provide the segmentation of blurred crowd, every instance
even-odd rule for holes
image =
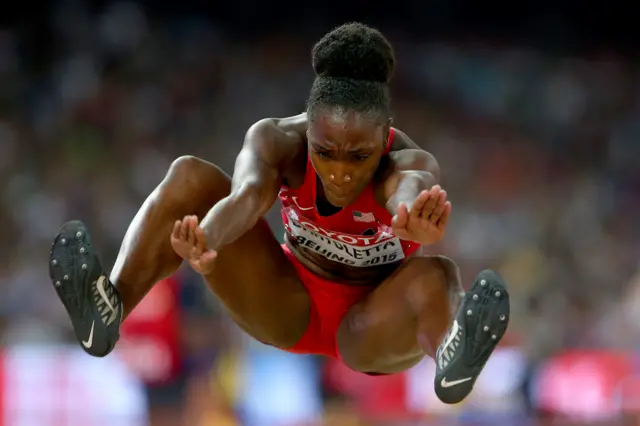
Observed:
[[[428,250],[445,254],[459,262],[466,285],[475,273],[488,266],[499,269],[512,287],[512,322],[508,342],[518,345],[532,366],[565,347],[596,347],[637,348],[640,336],[640,227],[635,223],[640,213],[640,69],[625,58],[603,50],[585,57],[556,56],[516,46],[456,42],[420,43],[394,37],[399,65],[392,92],[395,124],[440,160],[444,185],[454,206],[446,241]],[[78,7],[57,9],[53,17],[52,51],[46,64],[31,62],[20,34],[10,29],[0,30],[0,173],[2,180],[0,215],[6,234],[0,249],[0,320],[3,343],[73,341],[67,319],[48,282],[47,250],[58,227],[65,221],[77,217],[89,224],[106,265],[114,261],[122,236],[140,204],[162,178],[173,158],[186,154],[200,156],[231,172],[246,129],[261,117],[285,117],[302,111],[313,76],[308,55],[312,42],[322,34],[272,34],[250,44],[231,39],[205,20],[194,18],[160,23],[152,21],[134,3],[113,3],[97,15]],[[243,343],[196,276],[186,268],[179,275],[184,338],[184,360],[199,366],[186,370],[187,388],[198,394],[203,372]],[[268,217],[278,237],[283,232],[275,209]],[[187,405],[194,406],[203,401],[194,396]]]

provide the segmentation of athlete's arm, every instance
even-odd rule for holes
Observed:
[[[392,228],[395,234],[403,239],[410,240],[425,245],[432,244],[440,240],[443,236],[451,210],[451,205],[446,200],[446,193],[439,187],[440,169],[436,159],[429,153],[421,149],[402,132],[396,130],[396,135],[390,152],[383,165],[381,186],[386,208],[393,217]]]
[[[296,126],[296,121],[301,117],[297,116],[285,119],[264,119],[257,122],[247,131],[242,149],[236,160],[232,181],[231,194],[215,205],[200,223],[205,233],[209,250],[216,250],[225,245],[233,242],[253,227],[275,202],[283,180],[284,171],[302,148],[298,132],[286,130]]]
[[[404,204],[410,211],[419,194],[424,190],[428,190],[439,183],[440,177],[440,166],[433,155],[423,150],[404,133],[394,128],[395,134],[394,139],[384,172],[383,187],[385,206],[392,216],[397,215],[399,204]]]

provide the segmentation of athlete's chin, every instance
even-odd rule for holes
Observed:
[[[329,200],[330,204],[336,207],[343,208],[347,207],[350,203],[347,201],[345,201],[333,199],[334,200]]]
[[[346,207],[354,202],[356,197],[352,195],[346,195],[342,196],[334,194],[328,193],[327,196],[327,201],[334,206],[342,208]]]

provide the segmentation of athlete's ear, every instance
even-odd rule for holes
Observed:
[[[385,145],[385,149],[386,147],[387,142],[388,143],[390,131],[391,126],[393,122],[393,118],[389,118],[385,124],[384,126],[383,133],[385,137],[384,141]]]

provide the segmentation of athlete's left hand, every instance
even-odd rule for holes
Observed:
[[[187,261],[196,272],[200,274],[205,275],[212,271],[217,256],[217,252],[208,248],[205,234],[198,221],[197,216],[190,215],[185,217],[181,220],[175,222],[170,238],[171,244],[175,252],[182,258]]]
[[[413,241],[425,245],[435,244],[440,241],[444,236],[447,224],[451,211],[451,203],[446,200],[447,194],[439,185],[436,185],[429,190],[422,191],[409,209],[406,204],[402,203],[398,206],[397,213],[393,218],[391,226],[395,235],[402,239]]]

